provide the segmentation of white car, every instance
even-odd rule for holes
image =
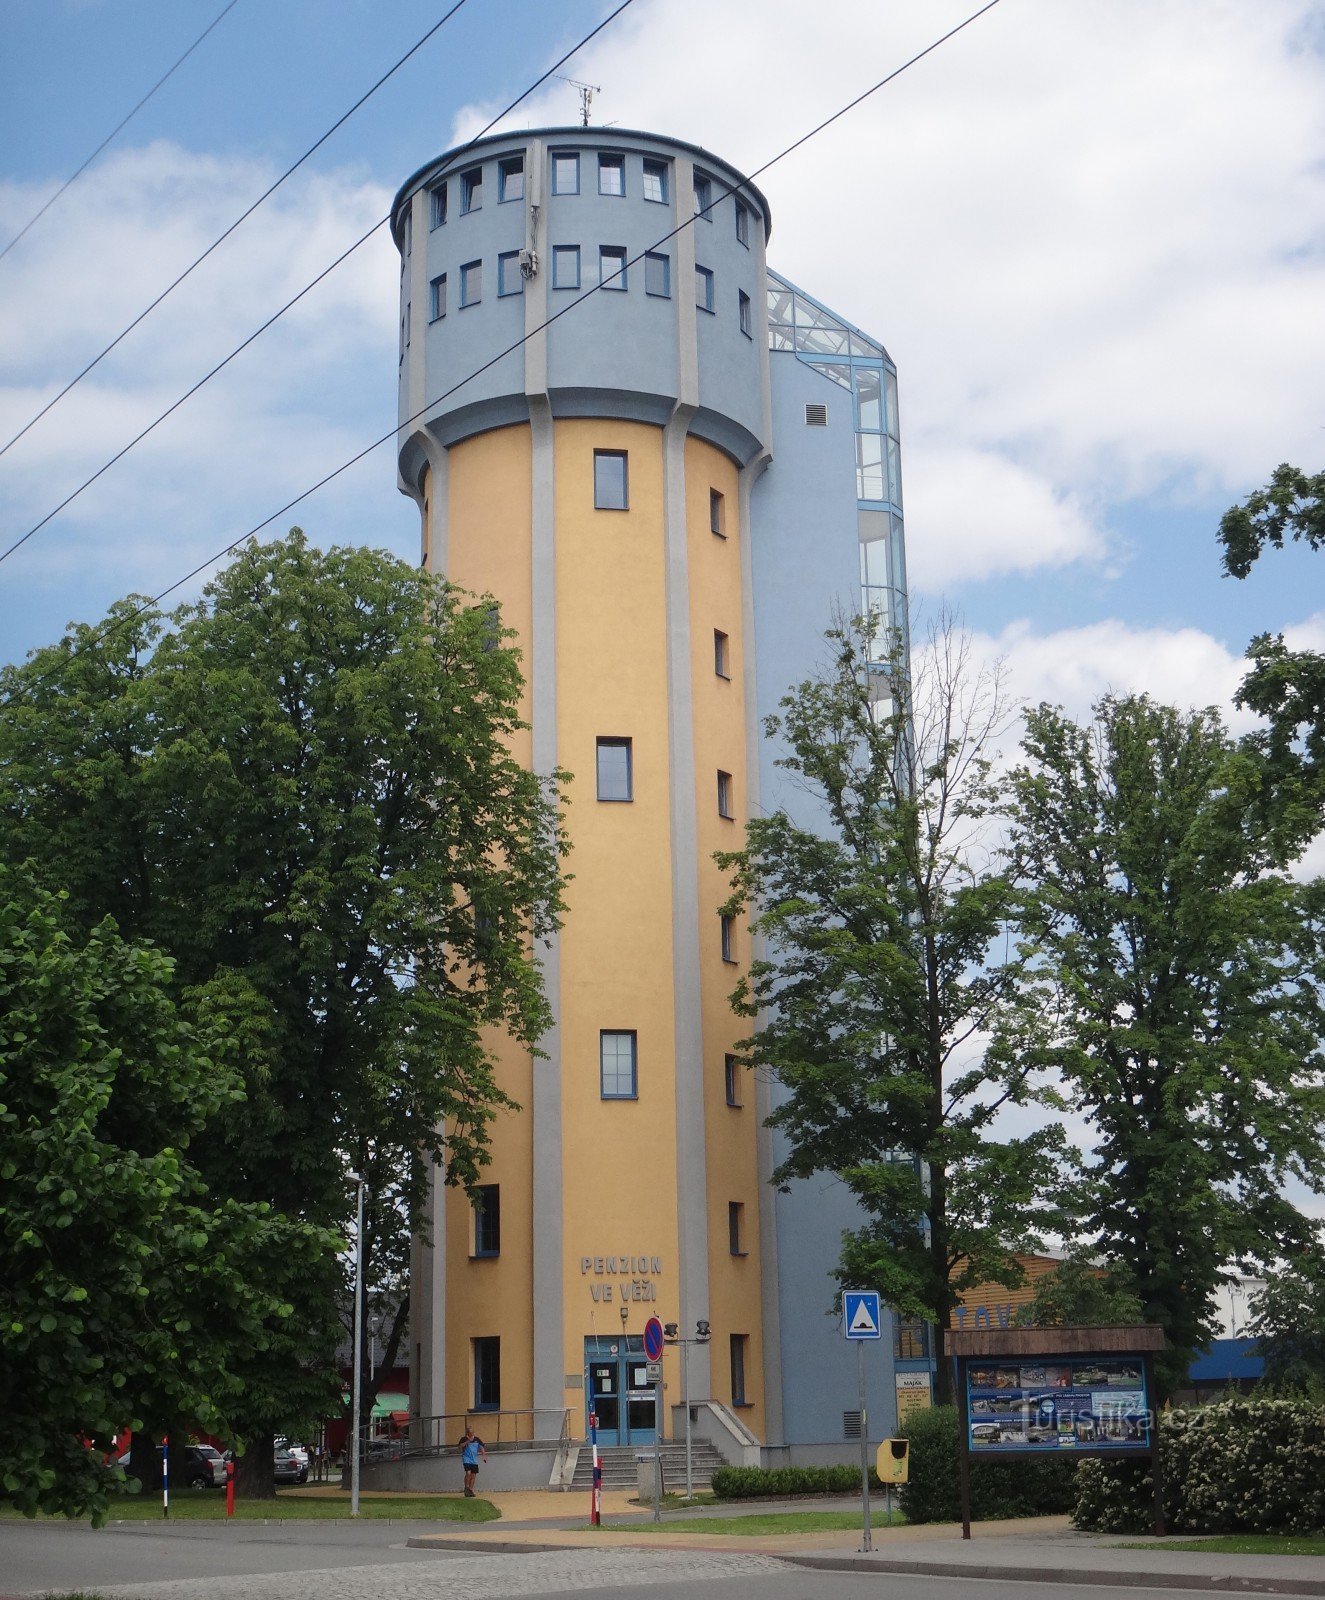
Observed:
[[[298,1462],[301,1468],[306,1472],[309,1465],[310,1458],[308,1448],[300,1444],[293,1443],[282,1437],[278,1437],[275,1441],[275,1449],[288,1451]]]

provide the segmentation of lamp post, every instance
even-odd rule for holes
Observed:
[[[360,1437],[363,1298],[363,1249],[362,1245],[365,1178],[361,1173],[352,1172],[347,1175],[357,1186],[355,1251],[355,1277],[351,1435],[352,1446],[351,1465],[351,1516],[359,1516],[360,1464],[361,1446]]]
[[[700,1318],[696,1324],[696,1334],[690,1337],[680,1337],[677,1323],[664,1324],[664,1339],[666,1343],[674,1345],[681,1349],[682,1399],[685,1433],[686,1499],[693,1497],[692,1448],[692,1434],[688,1392],[688,1353],[690,1345],[705,1345],[710,1342],[711,1334],[709,1321]]]

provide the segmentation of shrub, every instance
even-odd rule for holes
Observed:
[[[1311,1532],[1325,1526],[1325,1407],[1314,1401],[1252,1397],[1234,1397],[1194,1409],[1170,1411],[1160,1417],[1159,1433],[1165,1518],[1171,1530],[1188,1532]],[[1080,1464],[1073,1521],[1081,1529],[1102,1532],[1132,1532],[1152,1526],[1152,1492],[1148,1463],[1089,1460]]]
[[[1071,1511],[1074,1501],[1073,1474],[1079,1463],[1070,1457],[1054,1455],[1044,1457],[971,1461],[971,1515],[976,1520],[991,1520]],[[910,1522],[958,1521],[961,1515],[958,1458],[958,1417],[955,1407],[933,1407],[913,1414],[902,1431],[911,1441],[908,1483],[900,1490],[900,1507]]]
[[[857,1465],[837,1465],[824,1467],[784,1467],[767,1469],[758,1467],[721,1467],[712,1474],[712,1491],[718,1499],[781,1498],[811,1494],[843,1494],[859,1491],[860,1471]],[[871,1468],[870,1475],[871,1490],[881,1493],[881,1485]]]

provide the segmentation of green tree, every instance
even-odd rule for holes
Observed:
[[[1018,1314],[1018,1323],[1027,1326],[1102,1326],[1140,1323],[1143,1316],[1142,1304],[1130,1283],[1126,1270],[1117,1263],[1098,1264],[1080,1256],[1068,1256],[1052,1271],[1036,1281],[1034,1297]]]
[[[749,822],[744,850],[718,857],[734,878],[730,912],[749,907],[766,950],[737,989],[733,1004],[760,1027],[743,1046],[748,1064],[773,1073],[787,1091],[769,1120],[789,1142],[776,1178],[783,1184],[825,1169],[840,1176],[860,1203],[867,1221],[845,1237],[839,1278],[875,1287],[903,1315],[923,1316],[937,1328],[939,1399],[948,1399],[951,1382],[942,1342],[962,1290],[979,1281],[1019,1282],[1018,1251],[1039,1248],[1043,1227],[1060,1225],[1066,1159],[1060,1121],[1052,1115],[1022,1137],[999,1133],[998,1119],[1009,1107],[1054,1107],[1039,1068],[1035,1015],[1020,1003],[1020,962],[1009,950],[1012,884],[990,860],[983,832],[993,801],[989,772],[1005,711],[999,674],[972,670],[968,646],[945,618],[934,627],[913,689],[900,648],[883,665],[871,665],[871,641],[856,627],[835,627],[828,636],[834,655],[827,671],[789,692],[767,730],[785,746],[779,764],[821,808],[818,827],[780,810]]]
[[[1028,715],[1024,764],[1013,773],[1015,850],[1028,894],[1026,948],[1043,984],[1043,1013],[1056,1027],[1055,1053],[1075,1110],[1088,1115],[1097,1133],[1082,1238],[1125,1268],[1148,1320],[1163,1324],[1174,1347],[1165,1371],[1172,1382],[1210,1332],[1213,1294],[1228,1261],[1273,1259],[1302,1240],[1306,1224],[1281,1192],[1289,1176],[1315,1187],[1321,1182],[1325,1013],[1321,1004],[1320,888],[1296,884],[1278,870],[1269,830],[1254,820],[1265,771],[1255,752],[1232,741],[1213,709],[1185,715],[1142,696],[1103,699],[1084,728],[1045,704]]]
[[[1325,1387],[1325,1265],[1321,1253],[1321,1237],[1318,1229],[1311,1245],[1291,1259],[1276,1264],[1260,1289],[1251,1297],[1248,1330],[1257,1340],[1257,1353],[1264,1358],[1266,1379],[1276,1386],[1319,1394]]]
[[[168,993],[170,962],[159,952],[126,944],[108,919],[86,935],[64,930],[64,907],[23,868],[0,867],[0,1399],[7,1422],[0,1454],[0,1498],[25,1511],[106,1517],[110,1495],[124,1484],[118,1469],[104,1460],[121,1428],[141,1425],[141,1410],[226,1433],[241,1395],[234,1354],[281,1323],[291,1310],[256,1267],[262,1260],[328,1255],[332,1242],[312,1230],[274,1218],[264,1207],[212,1200],[185,1152],[209,1119],[235,1109],[240,1094],[217,1045],[186,1024]]]
[[[3,677],[8,713],[0,732],[0,846],[34,856],[88,919],[112,912],[174,956],[176,988],[191,1011],[232,1041],[247,1096],[214,1131],[200,1159],[218,1191],[349,1233],[354,1207],[347,1171],[370,1176],[369,1222],[363,1242],[367,1282],[392,1271],[410,1229],[425,1219],[432,1162],[450,1183],[473,1184],[483,1166],[491,1118],[510,1103],[495,1075],[493,1049],[502,1034],[533,1051],[549,1017],[537,953],[561,914],[560,773],[536,778],[512,753],[522,734],[520,664],[493,606],[385,554],[361,549],[315,550],[297,530],[281,542],[249,546],[208,585],[201,600],[167,617],[120,607],[118,628],[80,629]],[[251,1437],[261,1439],[281,1417],[285,1384],[269,1361],[253,1374]],[[311,1331],[321,1282],[308,1284],[299,1320]],[[321,1300],[323,1338],[334,1331],[334,1304]],[[270,1451],[253,1449],[259,1474]]]
[[[1325,653],[1288,649],[1281,634],[1263,633],[1252,639],[1247,651],[1252,665],[1237,694],[1238,703],[1258,713],[1266,722],[1265,729],[1253,735],[1253,744],[1265,755],[1272,780],[1266,813],[1283,848],[1290,853],[1302,849],[1325,823]],[[1266,548],[1282,549],[1286,542],[1302,542],[1317,551],[1325,547],[1325,472],[1310,476],[1287,464],[1278,466],[1269,484],[1226,512],[1218,527],[1225,573],[1244,579]]]

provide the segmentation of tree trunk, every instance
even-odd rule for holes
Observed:
[[[267,1432],[246,1437],[244,1454],[235,1456],[235,1481],[237,1497],[252,1500],[273,1500],[275,1496],[274,1465],[274,1432]]]
[[[160,1451],[158,1441],[148,1429],[134,1432],[131,1441],[128,1475],[139,1480],[142,1494],[160,1493],[162,1472]]]

